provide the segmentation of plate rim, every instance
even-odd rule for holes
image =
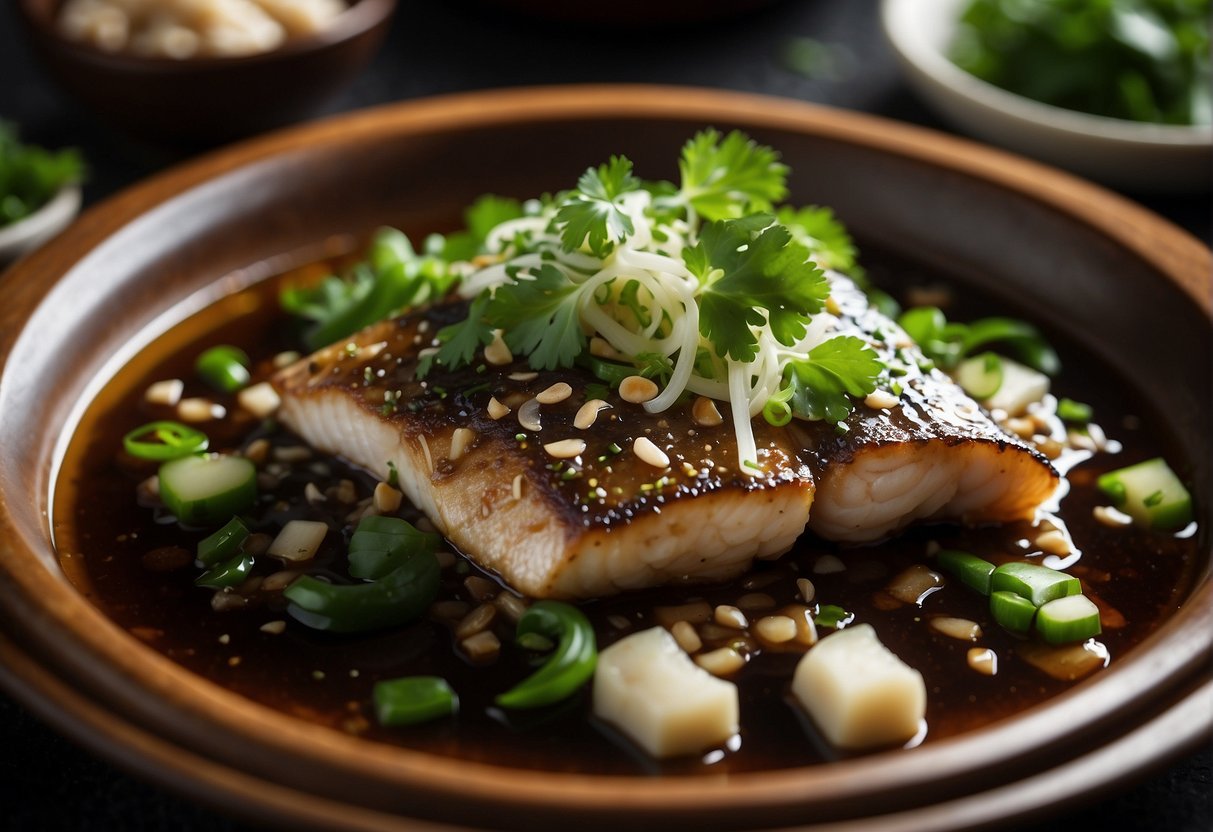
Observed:
[[[1194,238],[1144,208],[1090,184],[1032,162],[963,140],[881,118],[771,97],[696,88],[641,85],[586,85],[561,87],[518,88],[451,95],[387,105],[284,130],[212,153],[138,183],[90,210],[57,240],[76,242],[76,263],[129,223],[206,182],[306,146],[342,144],[355,135],[389,134],[405,128],[424,133],[460,125],[481,127],[530,121],[592,119],[609,115],[637,119],[648,116],[733,122],[803,132],[904,157],[990,182],[1084,222],[1166,274],[1208,318],[1213,317],[1213,297],[1198,275],[1210,261],[1209,252]],[[113,703],[122,699],[123,678],[141,668],[152,669],[167,694],[183,675],[197,682],[200,678],[148,648],[118,657],[102,643],[117,633],[139,643],[91,607],[84,611],[58,595],[50,607],[29,609],[30,601],[52,587],[9,565],[14,554],[10,540],[0,541],[0,592],[17,608],[58,628],[81,614],[89,626],[86,653],[130,660],[99,671]],[[623,778],[632,810],[667,810],[673,796],[700,803],[712,794],[698,778],[688,790],[675,779],[663,779],[656,789],[635,778]],[[614,778],[562,775],[564,803],[584,807],[588,791],[599,802],[615,801],[622,793],[601,794],[601,783]],[[746,794],[762,805],[786,805],[790,783],[770,772],[756,775],[766,782]],[[1177,618],[1213,624],[1213,589],[1206,578]],[[27,274],[68,267],[51,247],[35,254],[5,276],[5,283]],[[451,786],[445,774],[440,785],[429,779],[436,757],[413,751],[418,764],[399,769],[420,780],[422,789]],[[550,798],[550,789],[535,790],[512,780],[487,800]],[[333,738],[354,742],[363,754],[370,743],[342,736],[318,726],[309,726],[309,749],[331,747]],[[846,794],[845,780],[856,766],[843,763],[844,773],[827,776],[816,767],[788,770],[803,779],[805,770]],[[249,701],[206,681],[205,699],[220,710],[228,698]],[[0,334],[0,355],[6,363],[16,335]],[[1144,644],[1118,666],[1130,666],[1151,648]],[[82,596],[47,572],[46,578],[83,602]],[[494,778],[504,771],[531,776],[534,772],[491,766]],[[953,748],[947,740],[916,753]],[[737,789],[730,786],[727,804],[735,805]],[[0,512],[0,526],[11,526],[5,509]],[[1170,673],[1182,676],[1182,667],[1172,660]],[[382,745],[398,761],[402,751]],[[1073,700],[1072,690],[1051,702]],[[66,630],[80,637],[80,622]],[[1173,618],[1154,639],[1172,629]],[[466,779],[468,763],[457,761]],[[42,644],[46,632],[30,637]],[[87,664],[88,655],[73,658]]]

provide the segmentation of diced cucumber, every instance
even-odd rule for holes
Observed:
[[[1098,478],[1097,485],[1112,501],[1115,506],[1133,518],[1137,525],[1151,529],[1168,530],[1183,527],[1192,521],[1192,503],[1190,494],[1179,479],[1162,458],[1156,458],[1104,474]]]
[[[1099,610],[1095,603],[1084,595],[1073,595],[1048,602],[1039,608],[1035,622],[1036,630],[1047,643],[1055,645],[1083,641],[1101,633]]]
[[[252,462],[242,457],[212,454],[186,457],[161,464],[159,471],[160,493],[165,505],[183,524],[196,526],[215,525],[250,508],[257,498],[256,469]]]
[[[983,595],[989,595],[991,591],[991,577],[995,569],[995,565],[967,552],[945,549],[938,552],[936,556],[939,567],[968,586]]]
[[[991,576],[991,588],[992,592],[1005,591],[1012,592],[1028,600],[1037,607],[1058,598],[1081,594],[1081,584],[1077,578],[1056,570],[1036,564],[1014,562],[1004,564],[996,568]]]
[[[996,353],[986,352],[961,362],[954,373],[954,377],[958,384],[970,395],[979,400],[984,400],[996,395],[1003,383],[1002,359]]]
[[[982,401],[989,410],[1001,410],[1012,416],[1023,414],[1029,405],[1042,399],[1050,390],[1050,380],[1046,375],[1003,356],[1001,363],[1002,383],[995,393]]]
[[[1010,591],[998,590],[991,593],[990,598],[990,611],[995,621],[1004,628],[1014,633],[1025,634],[1029,632],[1038,609],[1029,599]]]

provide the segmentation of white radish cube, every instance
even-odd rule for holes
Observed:
[[[272,385],[267,382],[261,382],[241,390],[237,395],[237,400],[241,407],[258,418],[266,418],[274,414],[280,406],[281,402],[279,395]]]
[[[1002,410],[1010,416],[1017,416],[1026,412],[1028,405],[1041,400],[1049,393],[1050,381],[1047,376],[1033,369],[1004,357],[1001,358],[1002,382],[998,390],[983,403],[988,410]]]
[[[656,627],[626,637],[600,653],[594,681],[594,711],[598,717],[616,726],[650,754],[659,758],[698,753],[724,743],[739,731],[739,706],[737,688],[733,683],[715,677],[696,665],[664,628]]]
[[[920,673],[904,663],[881,643],[870,625],[862,624],[841,630],[822,639],[799,662],[793,680],[793,692],[830,743],[841,748],[864,749],[906,742],[915,736],[925,715],[926,697],[925,683]]]

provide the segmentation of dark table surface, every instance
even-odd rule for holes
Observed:
[[[645,31],[624,22],[612,28],[563,25],[518,16],[468,0],[446,0],[442,3],[402,4],[386,45],[369,70],[319,115],[448,92],[519,85],[611,81],[685,84],[766,93],[864,111],[947,130],[909,92],[879,31],[875,0],[786,0],[759,12],[725,21]],[[19,830],[244,830],[244,824],[164,791],[87,753],[48,729],[11,700],[0,694],[0,828]],[[82,149],[92,169],[84,197],[89,205],[189,155],[186,151],[157,148],[123,138],[76,107],[41,73],[20,34],[9,2],[0,7],[0,118],[18,122],[26,139],[48,146],[74,145]],[[1211,752],[1207,747],[1133,787],[1029,829],[1089,828],[1189,832],[1213,830],[1213,787],[1210,776]],[[1127,194],[1207,241],[1211,235],[1210,202],[1206,194],[1164,198]],[[829,46],[837,71],[814,75],[789,56],[803,37]]]

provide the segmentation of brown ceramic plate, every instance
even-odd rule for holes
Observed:
[[[0,641],[4,686],[60,727],[147,776],[251,816],[313,826],[384,830],[420,818],[444,824],[524,828],[615,827],[643,822],[709,829],[788,825],[836,829],[959,829],[1042,814],[1076,795],[1090,798],[1205,742],[1213,729],[1213,585],[1209,581],[1211,315],[1210,254],[1199,242],[1135,205],[1052,170],[962,141],[875,119],[784,101],[717,92],[646,87],[565,87],[456,96],[368,111],[259,139],[168,172],[93,209],[54,242],[4,276],[0,328],[0,595],[7,639]],[[125,633],[81,597],[59,568],[47,519],[57,465],[79,412],[124,360],[185,313],[264,274],[272,257],[305,249],[333,234],[365,231],[387,221],[414,227],[448,223],[481,192],[527,194],[552,190],[609,153],[627,153],[642,171],[662,171],[687,135],[705,124],[740,128],[780,149],[793,169],[792,200],[832,204],[861,238],[968,279],[997,296],[1039,299],[1043,323],[1062,324],[1124,373],[1160,409],[1181,453],[1192,461],[1204,556],[1199,583],[1171,620],[1134,652],[1046,705],[984,729],[902,753],[884,753],[811,768],[719,777],[625,778],[545,774],[437,757],[355,739],[257,705],[186,671]]]

